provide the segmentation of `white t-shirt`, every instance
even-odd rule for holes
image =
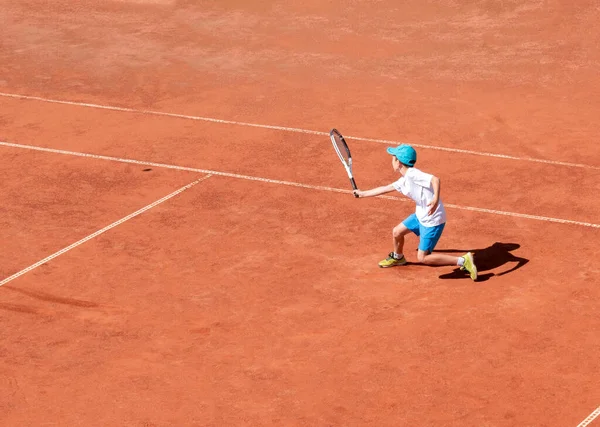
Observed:
[[[446,214],[444,206],[440,197],[437,208],[432,215],[428,215],[428,205],[434,197],[434,193],[432,183],[432,175],[423,172],[413,167],[408,169],[405,175],[392,184],[395,189],[416,202],[416,216],[421,224],[428,227],[436,226],[446,222]]]

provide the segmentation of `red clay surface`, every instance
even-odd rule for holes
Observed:
[[[52,261],[50,269],[38,268],[0,288],[0,350],[5,362],[0,369],[0,425],[259,426],[576,426],[600,404],[599,315],[598,229],[453,209],[438,250],[476,250],[482,280],[477,284],[448,268],[407,267],[380,271],[375,263],[390,250],[390,229],[413,209],[409,203],[379,199],[357,200],[346,194],[216,176]],[[346,134],[585,164],[597,169],[547,165],[420,149],[418,166],[442,177],[444,201],[452,204],[598,223],[599,134],[600,95],[597,82],[599,8],[592,2],[501,2],[474,1],[464,5],[415,2],[346,5],[341,2],[239,2],[198,3],[167,1],[0,2],[4,35],[0,51],[0,92],[12,93],[326,131],[335,126]],[[326,137],[14,99],[0,95],[0,141],[158,162],[347,189],[347,181]],[[202,176],[193,173],[138,166],[0,146],[3,181],[1,279]],[[353,143],[357,181],[365,188],[394,180],[382,143]],[[406,254],[414,261],[415,238],[407,240]]]
[[[12,148],[2,147],[2,168],[5,179],[0,180],[0,192],[7,201],[0,208],[0,257],[2,261],[0,268],[0,277],[5,278],[73,243],[198,179],[198,175],[182,171],[170,171],[154,168],[150,171],[144,171],[144,166],[118,164],[109,164],[103,161],[36,152]],[[52,267],[50,262],[45,268]]]
[[[152,116],[139,113],[126,113],[11,99],[0,98],[0,105],[6,106],[4,139],[24,144],[163,163],[185,167],[192,167],[316,185],[326,185],[342,188],[347,187],[347,179],[336,156],[331,156],[331,146],[328,137],[267,129],[201,122],[185,119]],[[423,149],[419,153],[419,164],[424,171],[443,168],[444,200],[449,203],[503,210],[598,223],[597,206],[588,199],[589,192],[600,179],[600,170],[566,167],[485,157]],[[352,144],[357,182],[364,187],[376,186],[394,179],[384,144],[360,141]],[[478,191],[464,191],[468,183],[478,188]],[[102,123],[102,126],[90,127],[89,122]],[[31,109],[37,114],[32,117],[26,113]]]

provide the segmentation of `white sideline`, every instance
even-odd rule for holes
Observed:
[[[584,427],[588,426],[591,422],[599,416],[600,416],[600,406],[594,410],[589,416],[580,423],[577,427]]]
[[[264,182],[269,183],[325,191],[340,193],[352,193],[348,190],[324,186],[319,186],[252,176],[220,171],[188,167],[145,161],[122,158],[56,149],[20,144],[5,142],[0,141],[0,146],[3,146],[45,152],[112,161],[124,163],[134,164],[201,173],[247,180]],[[453,204],[445,203],[446,207],[469,211],[522,218],[557,223],[574,225],[595,228],[600,228],[600,224],[591,223],[572,220],[548,217],[482,208],[457,205]],[[407,199],[390,196],[378,196],[381,198],[404,201]]]
[[[12,98],[83,107],[99,109],[168,117],[216,123],[276,130],[299,133],[328,136],[328,132],[289,127],[235,121],[206,117],[165,112],[149,110],[142,110],[124,107],[72,101],[59,100],[34,96],[0,92],[0,97]],[[489,157],[512,160],[533,162],[559,166],[574,167],[588,169],[600,170],[600,166],[557,161],[534,158],[513,156],[502,154],[429,145],[411,143],[414,147],[428,149],[457,153]],[[345,136],[346,139],[352,140],[372,142],[390,145],[398,145],[402,141],[398,141],[350,136]]]
[[[125,222],[130,219],[139,215],[188,189],[202,181],[210,177],[210,174],[203,177],[181,188],[158,200],[115,222],[78,241],[62,249],[47,257],[24,269],[0,281],[0,287],[11,281],[49,261],[92,239],[105,232]]]

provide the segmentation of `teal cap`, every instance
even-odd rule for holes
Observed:
[[[406,144],[402,144],[396,147],[388,147],[386,152],[394,156],[403,164],[409,167],[413,167],[415,165],[417,158],[417,154],[415,150],[412,146]]]

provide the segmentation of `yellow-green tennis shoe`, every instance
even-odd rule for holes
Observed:
[[[403,255],[400,259],[396,259],[393,252],[391,252],[386,259],[381,261],[378,263],[379,267],[384,268],[403,265],[407,263],[407,261]]]
[[[470,252],[462,256],[464,260],[464,270],[468,271],[472,280],[474,281],[476,280],[478,275],[477,268],[474,262],[473,254]]]

